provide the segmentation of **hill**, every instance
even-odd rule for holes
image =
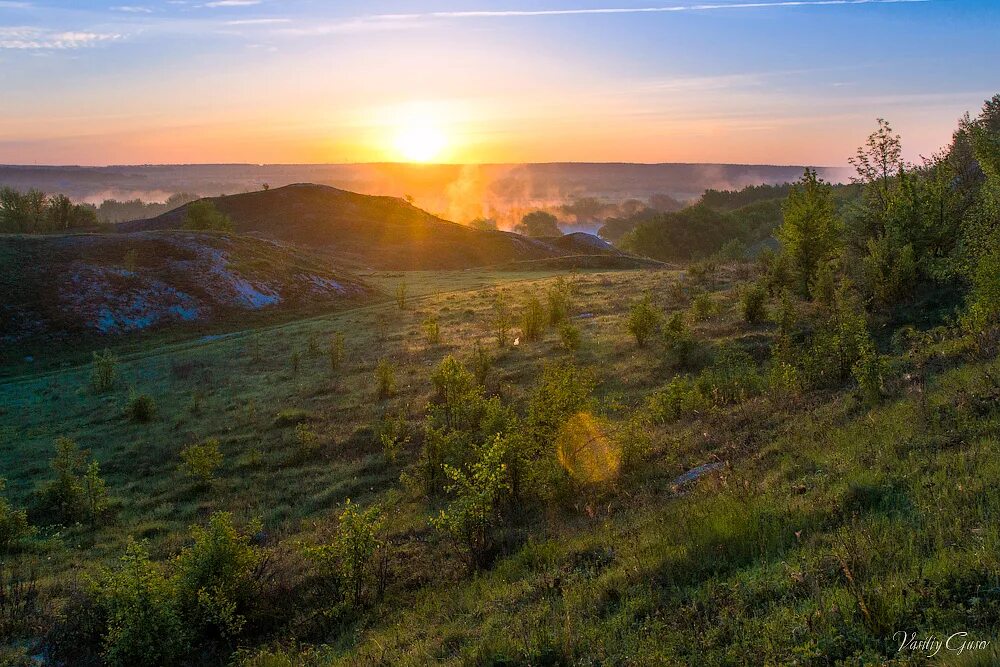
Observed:
[[[250,312],[361,303],[377,296],[378,292],[347,272],[334,270],[320,260],[288,245],[262,239],[189,232],[142,232],[131,234],[62,235],[37,237],[18,235],[0,236],[0,263],[13,269],[0,276],[0,287],[6,296],[0,307],[0,340],[7,345],[31,339],[33,345],[47,339],[136,332],[184,322],[212,323],[232,314],[239,314],[242,322]]]
[[[458,269],[520,261],[547,259],[572,254],[620,254],[595,237],[588,243],[557,239],[530,239],[510,232],[478,230],[441,219],[398,198],[363,195],[321,185],[297,184],[280,188],[208,199],[222,212],[231,218],[238,233],[250,233],[328,250],[347,261],[360,265],[385,269]],[[122,231],[177,229],[183,226],[188,209],[186,205],[155,218],[119,225]]]

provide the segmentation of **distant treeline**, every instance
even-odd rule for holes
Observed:
[[[0,233],[23,233],[34,234],[55,233],[73,230],[97,229],[103,225],[139,219],[154,217],[197,199],[197,195],[182,193],[171,195],[166,202],[144,202],[139,199],[123,201],[112,199],[104,200],[98,207],[91,204],[76,204],[63,194],[50,195],[35,189],[22,192],[10,187],[2,187],[0,191]]]
[[[708,189],[694,205],[676,211],[659,211],[647,208],[626,217],[609,219],[599,232],[601,236],[632,252],[668,261],[681,261],[702,258],[718,252],[725,246],[734,244],[748,247],[769,239],[782,222],[782,205],[792,188],[792,183],[773,185],[757,185],[731,191]],[[833,192],[838,209],[845,207],[859,196],[860,190],[856,185],[834,185]]]
[[[98,219],[103,223],[118,223],[155,217],[200,198],[196,195],[188,193],[177,193],[172,195],[164,202],[145,202],[140,199],[123,200],[109,199],[104,200],[96,209]]]

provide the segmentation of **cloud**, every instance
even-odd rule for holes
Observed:
[[[24,2],[5,0],[0,0],[0,9],[29,9],[33,7],[32,3],[28,2]]]
[[[226,25],[235,26],[271,25],[278,24],[284,24],[291,23],[291,19],[285,18],[260,18],[254,19],[231,20],[226,22]]]
[[[122,5],[124,6],[117,6],[111,7],[112,10],[121,12],[130,13],[153,13],[153,10],[150,8],[141,6]]]
[[[112,41],[120,39],[122,35],[114,33],[103,33],[83,31],[60,31],[31,27],[0,27],[0,49],[15,50],[66,50],[90,47],[102,42]]]
[[[202,6],[210,8],[235,7],[252,6],[261,4],[261,0],[214,0],[214,1],[206,3]]]
[[[469,18],[496,18],[623,14],[687,12],[734,9],[746,9],[825,6],[924,3],[932,0],[780,0],[771,2],[741,2],[721,4],[700,4],[669,6],[635,7],[574,8],[531,10],[486,10],[448,11],[402,14],[383,14],[370,17],[387,20],[402,20],[436,18],[456,19]]]

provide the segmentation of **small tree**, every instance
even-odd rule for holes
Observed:
[[[498,292],[493,300],[490,324],[496,340],[498,348],[502,349],[506,348],[510,341],[510,331],[513,324],[513,316],[505,298],[503,294]]]
[[[440,326],[436,317],[431,316],[424,321],[422,326],[428,345],[438,345],[441,339],[440,332]]]
[[[536,341],[541,338],[546,321],[546,315],[541,303],[537,297],[530,297],[522,313],[521,324],[522,335],[526,341]]]
[[[479,385],[484,385],[494,364],[494,358],[480,341],[476,340],[473,346],[473,350],[471,362],[472,371]]]
[[[118,357],[109,350],[105,349],[103,353],[93,352],[92,375],[92,385],[97,393],[103,393],[111,390],[114,386],[117,376]]]
[[[523,235],[531,237],[550,237],[561,236],[562,233],[558,226],[558,219],[553,215],[545,211],[538,210],[529,213],[524,216],[519,224],[515,226],[514,231]]]
[[[555,326],[568,318],[571,307],[570,287],[564,277],[560,276],[556,281],[554,285],[549,288],[547,292],[549,322],[550,326]]]
[[[662,320],[662,314],[652,303],[651,299],[648,295],[634,304],[631,309],[628,324],[628,330],[634,337],[639,348],[645,347],[650,338],[659,327]]]
[[[215,472],[220,468],[223,462],[223,456],[218,439],[212,438],[202,442],[191,444],[182,449],[180,455],[182,462],[180,468],[187,475],[200,481],[205,484],[211,483],[214,479]]]
[[[228,216],[219,211],[214,203],[207,199],[202,199],[187,204],[184,226],[185,229],[201,231],[223,231],[230,232],[234,230],[233,222]]]
[[[376,395],[379,400],[383,400],[390,397],[396,393],[396,384],[395,365],[389,360],[384,358],[379,360],[375,370],[376,390]]]
[[[0,554],[10,551],[21,541],[29,537],[34,533],[34,529],[29,525],[26,511],[22,509],[14,509],[5,497],[0,496]],[[5,490],[6,480],[0,477],[0,494]]]
[[[297,451],[297,455],[300,460],[304,460],[313,457],[319,450],[320,444],[318,435],[307,423],[303,422],[296,425],[295,430],[295,436]]]
[[[813,280],[820,263],[833,257],[836,253],[841,236],[841,224],[837,218],[830,186],[819,178],[816,171],[807,168],[802,178],[790,191],[783,207],[784,221],[775,234],[782,245],[782,252],[788,256],[795,275],[796,288],[804,297],[809,295],[809,285]]]
[[[449,535],[460,548],[472,567],[479,568],[486,564],[493,542],[493,528],[499,522],[498,503],[504,492],[510,489],[505,460],[507,456],[507,442],[498,434],[491,443],[483,447],[478,461],[473,463],[469,472],[445,464],[445,473],[452,482],[446,489],[455,499],[430,522],[434,527]]]
[[[766,319],[766,309],[767,291],[765,286],[759,283],[753,283],[745,288],[741,294],[741,311],[745,322],[749,324],[758,324]]]
[[[558,330],[562,347],[567,351],[573,353],[579,349],[581,341],[581,334],[580,329],[568,320],[563,320],[558,326]]]
[[[338,518],[338,533],[334,545],[340,564],[341,575],[356,607],[361,606],[366,588],[370,590],[370,584],[377,572],[375,555],[383,545],[380,535],[382,527],[382,521],[378,507],[373,506],[361,513],[348,499],[343,510]]]
[[[395,296],[398,307],[402,310],[406,308],[408,292],[407,283],[405,277],[403,277],[396,287]]]
[[[127,419],[135,423],[148,423],[155,419],[156,413],[156,405],[154,400],[150,395],[137,392],[132,388],[124,410],[124,414]]]
[[[331,371],[336,372],[342,364],[345,353],[344,335],[340,332],[335,332],[331,339],[328,354]]]

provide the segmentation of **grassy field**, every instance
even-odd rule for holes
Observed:
[[[33,490],[52,475],[48,464],[57,437],[72,437],[98,461],[116,504],[115,520],[103,526],[46,526],[15,561],[20,571],[37,571],[46,614],[55,615],[74,581],[118,560],[130,536],[147,542],[153,561],[165,561],[188,544],[188,527],[224,509],[242,524],[260,518],[259,541],[285,565],[300,603],[285,625],[237,654],[247,664],[816,664],[923,663],[920,652],[899,652],[894,632],[970,632],[968,639],[991,639],[1000,623],[1000,547],[997,439],[1000,366],[993,360],[968,360],[944,340],[924,350],[918,374],[911,357],[897,352],[891,358],[901,380],[874,406],[852,388],[798,392],[753,391],[668,419],[655,419],[647,397],[680,374],[705,372],[726,349],[740,349],[763,374],[776,325],[744,322],[734,284],[754,269],[734,264],[697,283],[677,271],[518,273],[484,271],[377,273],[362,276],[391,295],[405,283],[405,299],[267,327],[125,350],[112,393],[93,392],[90,364],[0,382],[0,467],[14,506],[31,506]],[[505,527],[499,556],[484,570],[471,572],[452,544],[427,523],[442,505],[413,485],[426,406],[432,399],[431,371],[449,354],[467,362],[477,342],[497,356],[486,391],[521,412],[546,362],[567,360],[596,373],[595,404],[603,435],[623,460],[612,480],[574,486],[574,496],[526,508]],[[328,540],[345,500],[385,508],[388,583],[383,595],[360,612],[323,622],[323,599],[310,590],[299,546]],[[571,284],[571,320],[580,333],[580,349],[568,352],[552,328],[538,340],[496,351],[488,322],[496,293],[503,292],[516,311],[531,296],[541,296],[561,276]],[[631,306],[645,293],[665,314],[684,313],[697,344],[683,362],[658,341],[640,349],[626,327]],[[224,461],[210,485],[192,479],[178,469],[182,447],[217,437]],[[403,415],[413,437],[396,463],[388,461],[374,427],[386,415]],[[122,415],[131,389],[154,398],[157,416],[149,423],[133,423]],[[381,360],[392,361],[398,390],[384,401],[376,397],[375,370]],[[332,336],[344,334],[344,362],[332,370],[328,354]],[[968,664],[990,664],[996,652],[941,656]],[[306,422],[318,443],[303,454],[295,427]],[[714,466],[698,479],[678,483],[679,475],[708,463]],[[424,325],[431,318],[441,326],[440,342],[428,342]]]

